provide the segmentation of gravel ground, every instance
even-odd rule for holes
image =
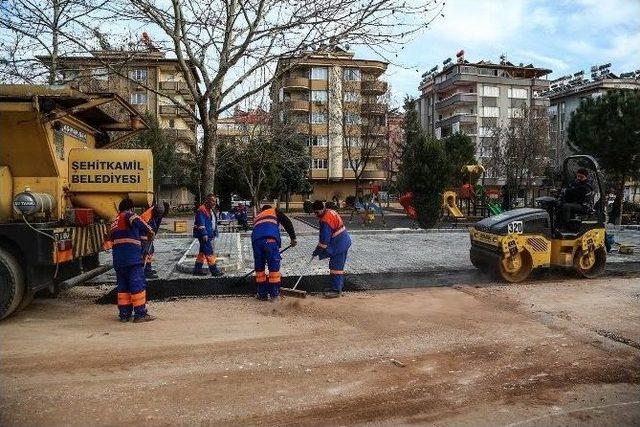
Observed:
[[[640,280],[632,279],[543,281],[526,285],[437,288],[355,293],[333,301],[316,298],[265,303],[248,298],[205,298],[150,303],[150,308],[160,319],[146,324],[123,324],[116,321],[116,307],[92,303],[110,287],[77,287],[54,299],[40,299],[0,325],[0,425],[29,425],[295,425],[546,425],[640,425],[640,352],[638,348]]]

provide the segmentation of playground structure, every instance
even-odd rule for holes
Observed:
[[[498,201],[499,197],[499,191],[494,189],[487,189],[484,185],[484,178],[486,171],[483,165],[478,164],[474,165],[464,165],[461,171],[469,176],[466,183],[461,186],[457,200],[457,205],[460,211],[466,213],[465,217],[478,218],[482,218],[495,215],[502,213],[501,203]],[[480,178],[481,182],[477,183]]]
[[[462,172],[468,175],[468,181],[460,187],[459,192],[451,189],[444,192],[442,198],[442,207],[446,217],[450,218],[457,222],[458,221],[469,219],[479,219],[495,215],[502,213],[501,203],[498,201],[499,193],[497,190],[488,189],[482,184],[477,182],[481,177],[484,182],[485,167],[479,164],[463,166]],[[411,219],[417,219],[417,213],[413,204],[414,194],[410,192],[403,194],[399,199],[399,202],[407,214]]]

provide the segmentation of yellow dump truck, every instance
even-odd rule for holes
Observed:
[[[148,126],[136,110],[119,96],[111,93],[85,94],[64,86],[0,85],[0,320],[30,303],[35,293],[46,288],[54,294],[106,271],[110,267],[99,265],[98,254],[102,251],[108,226],[117,214],[117,204],[125,197],[131,198],[137,206],[146,207],[153,201],[153,159],[150,150],[110,149]]]

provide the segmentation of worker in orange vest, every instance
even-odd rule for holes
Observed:
[[[281,281],[280,265],[281,257],[280,253],[281,239],[279,226],[282,225],[287,232],[291,241],[290,246],[295,247],[297,243],[295,231],[291,221],[286,215],[279,210],[268,205],[264,205],[258,215],[254,218],[252,236],[252,244],[254,259],[255,274],[257,289],[257,298],[261,300],[268,300],[270,296],[273,301],[277,300],[279,296]],[[268,278],[265,272],[265,264],[268,266],[269,272]]]

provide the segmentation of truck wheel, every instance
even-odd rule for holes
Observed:
[[[6,250],[0,247],[0,320],[10,315],[16,310],[23,299],[25,289],[24,274],[16,257]]]
[[[532,270],[532,261],[528,252],[522,251],[511,257],[504,256],[498,261],[497,269],[501,278],[508,282],[513,283],[521,282],[528,277]]]
[[[579,249],[576,253],[574,260],[574,267],[579,276],[587,278],[593,278],[599,276],[604,270],[606,262],[606,252],[604,247],[586,253]]]

